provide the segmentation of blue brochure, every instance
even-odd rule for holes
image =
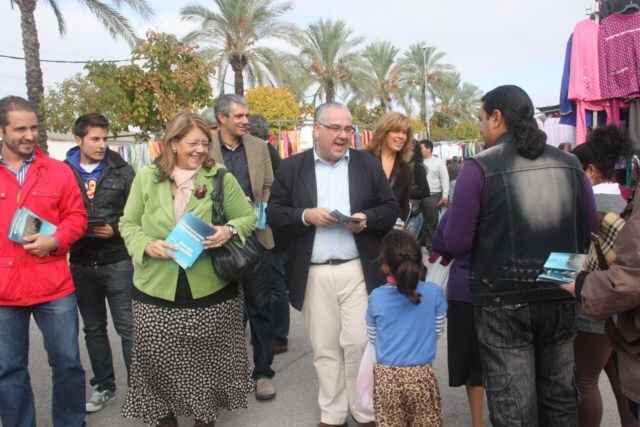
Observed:
[[[266,211],[267,203],[263,202],[251,202],[252,207],[257,217],[256,228],[261,229],[266,229]]]
[[[176,251],[172,251],[175,255],[175,262],[179,264],[183,269],[187,269],[193,265],[204,249],[203,242],[206,236],[214,235],[215,230],[191,212],[186,212],[165,240],[174,245],[179,249]]]
[[[564,253],[552,252],[544,265],[543,273],[538,276],[537,281],[545,281],[561,283],[570,283],[574,281],[584,262],[587,256],[586,254]]]
[[[44,220],[37,215],[26,208],[22,207],[15,212],[10,224],[8,234],[8,238],[13,241],[22,244],[24,243],[24,237],[30,236],[38,233],[49,236],[53,235],[57,228],[54,224]]]

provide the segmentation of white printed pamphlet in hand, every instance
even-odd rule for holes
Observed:
[[[167,237],[166,241],[177,247],[177,251],[171,251],[175,256],[175,262],[179,264],[183,269],[187,269],[193,265],[204,249],[203,242],[207,236],[215,235],[215,230],[191,212],[186,212],[178,223]]]
[[[345,215],[338,211],[338,210],[334,210],[329,214],[332,216],[338,219],[340,224],[347,223],[357,223],[365,221],[365,219],[363,218],[358,218],[350,216]]]
[[[552,252],[543,267],[543,272],[538,276],[537,281],[543,281],[561,283],[570,283],[574,281],[583,263],[587,256],[586,254],[564,253]]]
[[[24,238],[38,233],[49,236],[53,235],[57,228],[54,224],[44,220],[27,208],[21,207],[15,213],[11,221],[8,232],[8,238],[13,241],[22,244],[24,243]]]

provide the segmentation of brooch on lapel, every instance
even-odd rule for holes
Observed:
[[[207,191],[207,189],[205,185],[201,185],[196,188],[195,193],[196,198],[201,199],[206,195]]]

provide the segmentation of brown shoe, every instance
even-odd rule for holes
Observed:
[[[274,355],[275,355],[287,352],[288,350],[288,346],[287,344],[283,344],[281,345],[275,345],[274,348]]]
[[[195,422],[194,427],[214,427],[214,423],[213,421],[207,422],[199,420],[195,420]]]
[[[348,427],[348,423],[346,422],[342,424],[338,425],[325,423],[324,422],[320,422],[317,427]]]
[[[156,427],[178,427],[178,422],[176,418],[173,414],[169,414],[169,415],[162,419],[157,422]]]
[[[360,422],[357,422],[357,426],[360,427],[376,427],[376,423],[373,421],[369,422],[363,423]]]

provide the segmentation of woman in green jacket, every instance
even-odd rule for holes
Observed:
[[[181,111],[172,118],[167,127],[163,141],[163,152],[151,166],[140,171],[135,178],[119,227],[134,263],[133,320],[134,325],[130,390],[122,410],[124,416],[163,426],[177,426],[177,417],[194,417],[198,426],[212,426],[221,407],[231,410],[247,405],[247,395],[253,390],[242,327],[242,300],[237,282],[228,283],[217,276],[206,251],[186,270],[173,261],[175,247],[164,240],[186,212],[191,212],[207,224],[211,223],[213,178],[220,167],[210,157],[211,136],[207,125],[199,116],[187,111]],[[212,233],[203,241],[206,249],[232,244],[231,239],[243,244],[254,228],[256,218],[240,186],[231,174],[224,174],[224,213],[229,222],[221,226],[212,226]]]

